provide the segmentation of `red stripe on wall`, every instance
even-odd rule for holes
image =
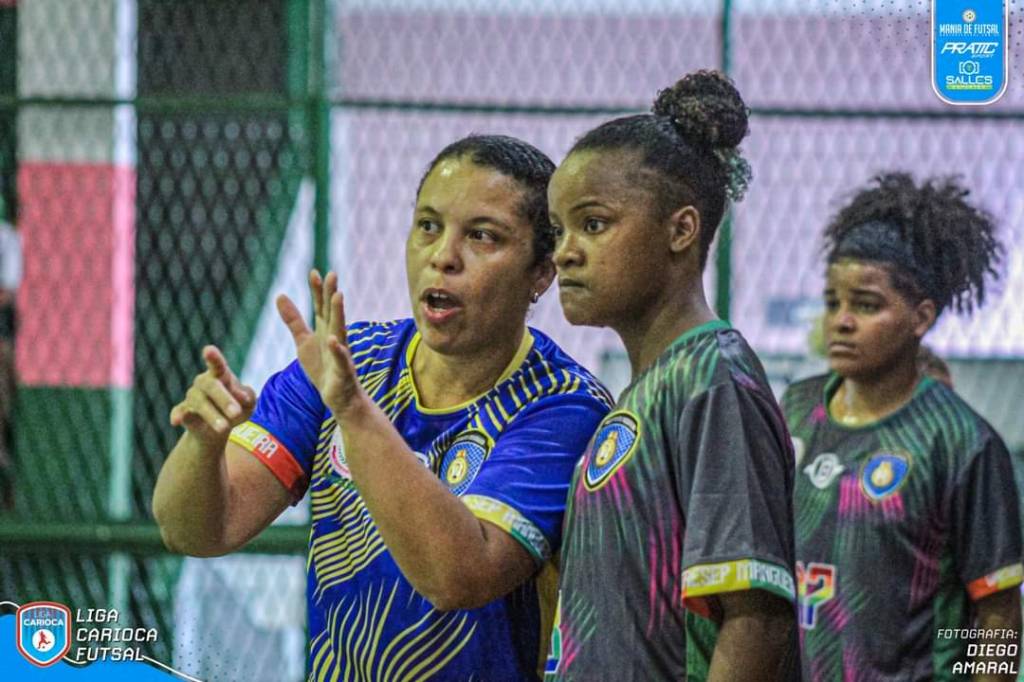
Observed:
[[[32,385],[84,387],[130,387],[132,382],[134,282],[134,221],[136,176],[134,168],[100,164],[84,164],[25,162],[18,167],[19,223],[24,255],[24,277],[17,301],[19,328],[16,343],[16,360],[21,383]]]

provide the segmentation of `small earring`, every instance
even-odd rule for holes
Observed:
[[[535,304],[539,301],[540,295],[538,292],[535,291],[531,293],[531,303]]]

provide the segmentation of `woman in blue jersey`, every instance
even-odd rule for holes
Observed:
[[[701,280],[711,242],[729,200],[741,197],[751,174],[737,147],[747,132],[747,109],[732,83],[717,71],[691,73],[658,95],[652,113],[615,119],[595,128],[579,139],[554,174],[549,189],[549,206],[558,237],[555,256],[562,307],[572,324],[612,327],[622,338],[632,366],[632,380],[598,430],[574,478],[563,542],[559,618],[548,666],[553,680],[789,680],[797,665],[791,518],[792,462],[785,426],[758,361],[740,334],[711,312]]]
[[[299,359],[270,379],[258,399],[234,377],[217,348],[203,349],[207,366],[170,418],[187,429],[162,469],[154,495],[154,511],[169,548],[206,557],[236,550],[308,491],[312,510],[308,588],[311,680],[536,680],[550,625],[554,578],[551,560],[558,548],[566,493],[573,466],[609,404],[603,388],[544,335],[525,326],[526,312],[551,283],[553,238],[547,216],[545,188],[554,164],[531,145],[503,136],[471,136],[450,145],[434,159],[420,185],[405,255],[413,318],[382,323],[363,322],[346,325],[336,274],[310,276],[316,319],[312,330],[288,298],[277,301],[281,317],[292,333]]]
[[[804,670],[806,681],[895,679],[918,680],[995,679],[1015,679],[1017,652],[1005,649],[1020,642],[1021,529],[1010,458],[998,434],[946,385],[921,371],[921,341],[945,309],[967,312],[983,304],[1002,252],[991,216],[967,201],[968,191],[951,178],[916,183],[908,173],[886,173],[851,198],[825,229],[826,274],[824,332],[830,373],[790,385],[782,402],[797,451],[795,518]],[[974,626],[982,633],[976,640],[968,631]]]

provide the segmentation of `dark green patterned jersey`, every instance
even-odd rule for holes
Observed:
[[[1010,460],[1003,442],[990,426],[950,389],[930,379],[923,380],[911,400],[899,410],[873,424],[852,429],[832,421],[826,405],[842,381],[834,374],[796,383],[784,395],[783,406],[798,456],[795,509],[802,650],[805,680],[931,680],[962,679],[969,641],[950,634],[970,625],[970,602],[1019,584],[1022,580],[1020,519]]]
[[[792,451],[784,422],[759,362],[739,333],[718,320],[692,330],[678,339],[622,393],[613,411],[600,424],[574,474],[564,533],[559,608],[548,665],[548,679],[638,681],[700,679],[706,672],[721,612],[718,596],[722,593],[760,588],[795,604],[792,521]],[[688,620],[701,634],[699,645],[687,646]],[[795,627],[787,658],[798,662]]]

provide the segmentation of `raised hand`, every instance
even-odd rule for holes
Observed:
[[[169,418],[172,426],[183,426],[196,438],[209,445],[221,445],[226,442],[232,428],[248,419],[255,407],[256,401],[255,391],[250,387],[242,384],[232,371],[220,350],[216,346],[209,345],[203,348],[202,354],[207,370],[196,376],[183,401],[172,408]]]
[[[337,289],[337,275],[332,271],[322,278],[314,269],[310,274],[309,285],[314,307],[314,329],[310,329],[294,302],[284,295],[278,296],[277,305],[279,313],[292,335],[299,361],[306,375],[319,392],[324,403],[338,416],[347,411],[357,399],[366,396],[358,382],[347,344],[343,296]]]

